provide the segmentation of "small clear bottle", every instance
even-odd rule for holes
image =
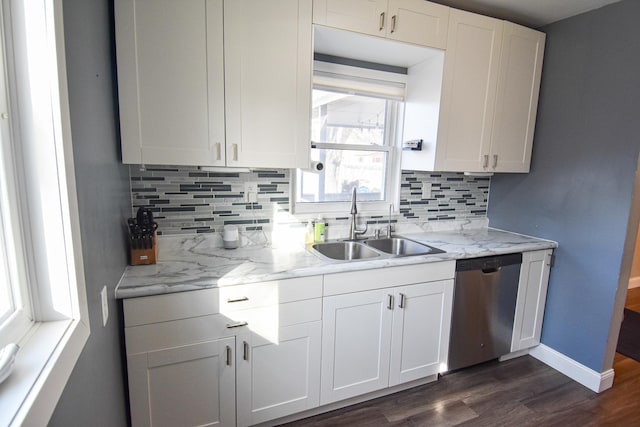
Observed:
[[[312,222],[313,221],[309,219],[306,226],[305,233],[305,243],[306,245],[314,243],[314,227]]]

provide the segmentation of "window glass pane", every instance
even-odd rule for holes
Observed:
[[[10,287],[9,277],[6,265],[6,254],[4,250],[4,237],[0,229],[0,324],[9,317],[14,310],[13,298]],[[1,221],[0,226],[2,226]]]
[[[313,93],[312,134],[312,141],[342,144],[373,145],[385,145],[385,125],[387,101],[383,99],[364,96],[326,91],[315,89]]]
[[[380,201],[385,199],[385,189],[387,153],[381,152],[346,150],[312,149],[312,160],[322,161],[325,167],[323,173],[302,172],[298,189],[298,202],[323,202],[350,201],[353,187],[357,187],[358,201]]]

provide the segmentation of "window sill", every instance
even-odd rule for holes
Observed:
[[[55,408],[74,366],[89,336],[89,326],[79,320],[64,320],[62,321],[36,323],[25,342],[20,343],[21,348],[17,355],[13,372],[0,386],[0,425],[7,426],[34,425],[46,425]]]

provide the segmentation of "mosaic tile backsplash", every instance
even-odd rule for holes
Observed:
[[[309,216],[297,218],[289,215],[290,181],[290,169],[254,170],[250,172],[204,172],[195,167],[148,166],[143,169],[133,164],[130,168],[132,203],[132,216],[140,206],[151,208],[159,225],[159,234],[221,233],[224,225],[235,224],[241,232],[270,231],[276,223],[303,228]],[[440,173],[403,171],[401,179],[400,214],[393,217],[392,222],[397,224],[486,218],[490,177],[467,177],[460,173]],[[258,182],[257,203],[244,202],[244,184],[251,181]],[[343,215],[325,218],[330,230],[335,225],[346,227],[349,223],[348,212]],[[369,224],[387,224],[387,215],[372,216],[359,215],[360,221],[365,221]],[[431,198],[422,199],[423,185],[429,183],[432,187]]]

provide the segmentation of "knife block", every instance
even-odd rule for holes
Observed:
[[[130,247],[131,265],[145,265],[156,264],[157,260],[158,250],[158,245],[157,232],[154,232],[152,248],[146,249],[134,249]]]

